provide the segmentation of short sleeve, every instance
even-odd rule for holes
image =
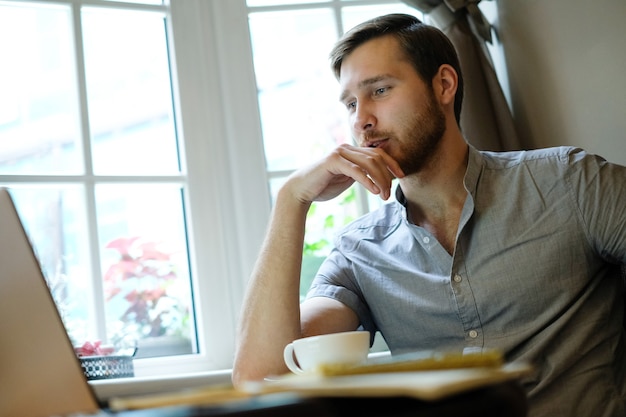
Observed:
[[[568,154],[569,170],[566,178],[571,189],[586,234],[590,244],[600,256],[609,262],[626,264],[626,167],[608,162],[601,157],[587,153],[579,149],[572,149]]]
[[[361,326],[373,334],[378,330],[373,322],[370,310],[359,287],[349,260],[338,249],[333,249],[329,255],[321,265],[316,276],[313,281],[306,297],[307,299],[315,297],[325,297],[334,299],[341,302],[353,310],[359,318]]]

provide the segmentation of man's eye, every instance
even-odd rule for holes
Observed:
[[[386,87],[383,87],[379,88],[374,91],[374,95],[380,95],[385,93],[389,89]]]
[[[355,101],[351,101],[351,102],[346,103],[346,107],[348,110],[352,110],[356,107],[356,103]]]

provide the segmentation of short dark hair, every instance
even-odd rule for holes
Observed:
[[[455,117],[459,124],[463,97],[463,80],[460,64],[455,48],[447,36],[437,28],[423,23],[415,17],[407,14],[390,14],[374,18],[358,25],[346,33],[335,45],[330,54],[331,66],[335,76],[339,78],[343,60],[358,47],[368,41],[380,37],[390,35],[396,38],[408,60],[413,66],[418,74],[428,85],[432,90],[432,80],[442,64],[452,65],[458,76],[458,85],[454,103]]]

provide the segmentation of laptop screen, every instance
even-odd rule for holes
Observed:
[[[79,413],[95,413],[98,409],[98,403],[93,392],[88,384],[47,286],[37,260],[23,228],[9,193],[6,189],[0,189],[0,416],[38,417]]]

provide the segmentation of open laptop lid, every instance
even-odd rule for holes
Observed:
[[[94,413],[98,411],[98,404],[95,396],[85,377],[43,276],[41,270],[7,189],[0,188],[0,416],[39,417],[80,413]]]

